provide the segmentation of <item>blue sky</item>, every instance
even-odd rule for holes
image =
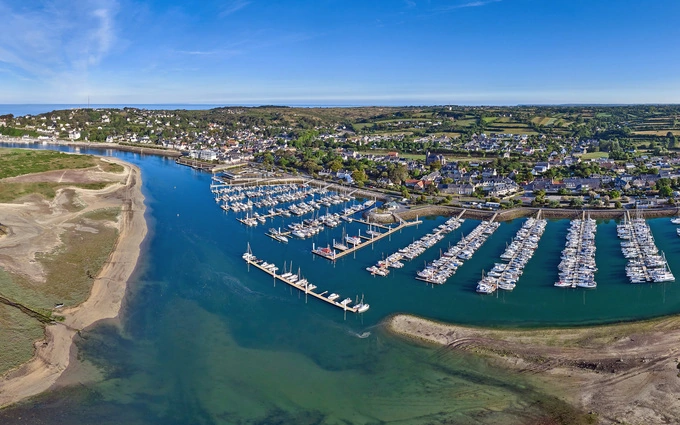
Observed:
[[[509,104],[532,103],[680,103],[680,0],[667,0],[207,0],[199,1],[69,0],[0,0],[0,103],[84,103],[89,95],[92,103],[323,104]]]

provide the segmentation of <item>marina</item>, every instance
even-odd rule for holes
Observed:
[[[581,219],[576,219],[571,221],[566,244],[561,256],[561,261],[558,267],[559,271],[559,280],[553,285],[557,287],[564,287],[594,289],[597,285],[593,276],[597,271],[595,260],[595,236],[597,228],[595,220],[585,216],[585,211]]]
[[[308,215],[317,211],[324,207],[328,208],[355,201],[355,197],[350,194],[346,194],[329,192],[325,187],[313,187],[307,183],[267,184],[263,182],[257,182],[256,186],[211,184],[211,191],[218,206],[226,212],[246,212],[246,217],[236,217],[237,221],[249,227],[255,227],[261,224],[265,224],[267,220],[279,216],[287,217]],[[323,217],[318,217],[326,227],[335,227],[339,225],[341,220],[349,222],[353,221],[352,215],[369,209],[375,204],[375,200],[368,200],[364,202],[347,206],[339,213],[332,214],[328,211]]]
[[[365,313],[371,306],[363,302],[363,298],[359,301],[357,296],[356,303],[348,297],[339,302],[335,300],[340,298],[340,294],[334,293],[327,296],[328,290],[320,293],[314,291],[318,287],[304,278],[299,273],[285,272],[281,274],[275,273],[280,269],[273,264],[264,261],[255,257],[248,246],[248,250],[241,256],[247,263],[268,274],[273,277],[275,281],[279,280],[296,289],[305,293],[305,297],[309,295],[325,302],[331,305],[353,313]]]
[[[304,239],[313,237],[327,229],[333,229],[344,223],[364,224],[368,228],[349,235],[344,227],[341,238],[335,238],[325,246],[312,245],[312,253],[334,262],[403,228],[421,221],[407,222],[402,220],[395,226],[372,223],[354,215],[372,207],[376,201],[356,202],[351,205],[341,206],[355,200],[351,194],[332,193],[324,186],[313,187],[306,182],[271,184],[259,181],[252,185],[210,185],[217,203],[225,211],[246,212],[246,217],[235,217],[238,221],[249,227],[256,227],[277,216],[288,217],[312,214],[311,218],[270,229],[265,235],[275,241],[286,245],[291,238]],[[658,251],[646,221],[642,219],[631,220],[627,212],[622,221],[617,227],[617,235],[622,238],[621,249],[627,261],[626,274],[632,283],[675,281],[663,253]],[[490,294],[499,290],[512,291],[534,253],[547,224],[539,209],[536,218],[527,219],[499,258],[504,261],[494,263],[477,283],[475,289],[477,293]],[[583,213],[583,217],[571,221],[558,267],[558,278],[553,286],[596,289],[595,238],[598,224]],[[497,229],[496,215],[488,221],[483,221],[466,236],[416,273],[416,279],[434,284],[442,284],[483,245],[487,238]],[[465,209],[416,240],[365,268],[370,275],[387,277],[394,269],[402,269],[407,261],[415,259],[463,224]],[[319,209],[327,207],[326,213],[321,215]],[[333,213],[329,209],[334,206],[340,206]],[[680,222],[676,216],[670,223]]]
[[[279,216],[287,217],[296,216],[301,216],[316,212],[321,208],[322,203],[313,199],[308,202],[301,202],[291,205],[286,208],[270,208],[264,213],[255,212],[251,214],[247,212],[246,217],[242,218],[236,217],[236,220],[249,227],[254,227],[260,224],[265,224],[267,220]],[[353,215],[359,213],[372,207],[374,203],[371,199],[363,203],[358,203],[344,209],[341,214],[337,213],[332,214],[328,213],[317,218],[321,220],[323,225],[327,227],[337,227],[341,220],[349,222],[355,221],[362,222],[364,221],[350,218]],[[244,206],[245,210],[252,210],[255,204],[250,201]],[[226,211],[225,205],[220,207]],[[345,203],[350,201],[341,201]],[[322,200],[328,198],[320,198]]]
[[[387,226],[379,226],[388,231],[380,232],[374,230],[370,237],[351,236],[345,235],[344,240],[339,243],[333,242],[333,246],[321,247],[312,246],[312,253],[319,256],[327,259],[331,261],[335,261],[345,256],[353,253],[380,240],[393,234],[394,233],[407,227],[416,225],[423,222],[417,219],[414,221],[401,221],[398,225],[393,227]]]
[[[385,259],[379,261],[376,265],[366,268],[367,271],[373,275],[387,276],[389,273],[389,268],[401,268],[405,265],[401,261],[402,259],[411,260],[422,254],[429,248],[433,246],[444,238],[444,235],[450,233],[459,228],[463,221],[462,217],[466,210],[463,210],[457,217],[453,217],[437,227],[434,231],[425,235],[418,240],[390,255]]]
[[[508,263],[496,263],[491,271],[479,281],[476,288],[476,292],[486,294],[490,294],[499,289],[510,291],[514,289],[520,276],[521,276],[526,265],[533,256],[547,224],[547,220],[540,218],[542,212],[539,210],[536,218],[528,218],[524,223],[500,258]]]
[[[632,283],[636,283],[655,282],[655,283],[676,281],[671,271],[665,256],[657,247],[650,228],[646,220],[640,218],[630,219],[630,215],[627,212],[623,222],[617,226],[618,237],[622,239],[621,244],[621,249],[624,256],[628,261],[626,268],[626,274]]]
[[[182,279],[188,269],[201,278],[211,291],[207,302],[224,301],[242,287],[252,288],[242,294],[252,297],[261,296],[252,292],[265,276],[229,266],[232,259],[240,261],[243,252],[234,241],[250,242],[254,249],[282,262],[284,258],[297,258],[312,282],[328,282],[329,287],[342,294],[365,294],[366,299],[381,300],[362,317],[371,324],[397,311],[465,324],[537,326],[600,324],[649,318],[676,313],[680,295],[680,287],[669,282],[663,284],[631,285],[626,275],[626,263],[617,234],[617,222],[624,214],[597,220],[597,291],[563,291],[555,289],[554,283],[560,280],[558,265],[571,222],[564,219],[550,220],[537,250],[525,268],[520,283],[522,291],[497,291],[498,298],[480,297],[474,292],[482,270],[490,271],[498,258],[525,220],[504,220],[498,230],[456,274],[456,284],[439,287],[436,296],[411,284],[414,276],[423,265],[403,261],[404,267],[390,270],[389,290],[369,279],[365,269],[385,256],[381,250],[362,252],[363,261],[344,261],[336,265],[340,270],[329,272],[326,262],[314,262],[304,254],[304,244],[294,244],[293,236],[285,235],[290,243],[278,242],[263,232],[253,232],[216,207],[214,197],[206,189],[212,177],[155,157],[138,158],[131,154],[121,154],[127,160],[144,167],[149,182],[164,180],[167,184],[153,187],[150,206],[164,217],[164,225],[155,235],[164,245],[163,258],[171,255],[176,244],[180,243],[201,252],[206,241],[219,248],[209,253],[218,255],[212,268],[192,255],[154,270],[154,280]],[[664,251],[670,270],[680,265],[677,250],[678,236],[669,216],[655,218],[642,210],[660,253]],[[391,243],[381,242],[389,253],[406,246],[423,235],[412,228],[391,234]],[[423,232],[432,233],[450,217],[437,216],[421,219]],[[459,229],[467,235],[484,216],[475,211],[476,217],[466,218]],[[316,244],[324,246],[334,238],[340,246],[339,229],[334,229],[332,234],[316,236],[329,240]],[[287,233],[289,220],[264,227]],[[197,291],[196,278],[186,279],[186,292]],[[290,306],[274,304],[281,314],[296,314]],[[249,303],[244,303],[238,317],[248,314]],[[161,207],[160,199],[174,201],[167,207]],[[355,237],[357,227],[348,225],[347,230]],[[309,319],[308,314],[299,314],[301,323]],[[183,196],[178,197],[175,187],[183,189]],[[102,150],[89,150],[84,152],[101,154]],[[368,236],[362,227],[361,236]],[[297,178],[296,187],[303,181]],[[57,149],[69,150],[65,145]],[[182,216],[180,220],[168,219]]]
[[[494,221],[497,216],[496,214],[488,221],[483,221],[470,233],[462,238],[455,246],[451,247],[438,259],[429,264],[422,270],[417,272],[416,279],[433,284],[444,284],[448,278],[450,278],[465,261],[470,259],[474,254],[499,227],[500,223]]]

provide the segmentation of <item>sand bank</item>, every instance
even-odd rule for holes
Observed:
[[[0,378],[0,408],[38,394],[50,388],[57,380],[69,365],[73,339],[79,330],[86,328],[101,320],[117,317],[124,297],[128,280],[135,269],[140,252],[140,246],[147,232],[147,227],[144,216],[145,209],[144,200],[141,190],[141,176],[138,168],[122,161],[106,158],[123,166],[127,176],[124,183],[119,235],[115,248],[94,282],[88,299],[80,305],[63,311],[64,321],[48,325],[45,330],[45,339],[35,344],[35,354],[32,360]],[[107,203],[94,202],[88,205],[88,209],[98,209]],[[98,193],[110,193],[113,189],[107,188],[100,191],[90,191],[94,195]]]
[[[386,325],[389,331],[402,336],[443,347],[451,351],[463,350],[483,355],[501,367],[506,367],[544,379],[549,383],[559,383],[563,398],[587,412],[594,412],[599,419],[599,424],[661,424],[676,423],[680,415],[680,376],[678,368],[680,356],[680,316],[647,321],[603,326],[562,329],[509,330],[467,327],[437,322],[409,315],[397,315],[388,319]]]

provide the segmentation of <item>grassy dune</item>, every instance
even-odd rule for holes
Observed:
[[[62,239],[63,244],[52,252],[37,255],[37,259],[44,267],[46,274],[46,282],[42,283],[34,282],[22,276],[10,273],[0,269],[0,295],[47,315],[56,303],[63,303],[67,306],[77,305],[87,299],[94,278],[99,272],[114,248],[118,234],[117,230],[106,225],[102,221],[97,222],[90,219],[82,219],[75,223],[84,226],[85,230],[75,230],[65,233]],[[111,217],[112,213],[106,213]]]
[[[40,290],[54,303],[63,303],[67,305],[76,305],[82,302],[88,297],[94,277],[99,273],[107,259],[113,250],[118,234],[117,230],[101,224],[94,226],[91,221],[80,220],[76,223],[96,230],[97,234],[87,230],[68,232],[63,237],[63,245],[52,253],[41,255],[38,259],[43,265],[47,273],[47,285]]]
[[[86,300],[89,295],[94,278],[98,274],[114,248],[119,232],[104,223],[117,219],[120,212],[119,207],[86,213],[87,218],[80,218],[75,224],[87,226],[86,230],[76,230],[67,232],[63,238],[64,245],[50,253],[41,255],[38,260],[43,264],[47,274],[46,283],[36,283],[22,276],[6,272],[0,267],[0,295],[25,306],[44,315],[50,315],[55,304],[63,303],[67,306],[76,305]],[[0,352],[0,375],[5,372],[29,360],[33,354],[33,342],[42,338],[43,334],[42,324],[15,308],[0,303],[0,344],[3,348]]]
[[[100,160],[99,165],[102,171],[106,172],[115,173],[122,173],[124,170],[123,166],[122,166],[118,164]]]
[[[56,303],[62,303],[68,306],[78,305],[88,298],[94,279],[98,275],[114,248],[118,237],[118,231],[110,222],[116,222],[121,213],[121,207],[101,209],[82,214],[71,220],[70,225],[61,236],[61,245],[52,252],[38,253],[35,258],[43,267],[46,277],[45,282],[34,281],[25,276],[8,272],[0,267],[0,296],[46,316],[50,316]],[[34,151],[18,149],[0,149],[0,199],[0,203],[9,203],[28,196],[39,196],[53,201],[59,189],[64,189],[61,207],[72,213],[76,213],[85,207],[78,200],[74,188],[99,190],[113,182],[74,183],[62,183],[42,181],[26,182],[10,182],[1,180],[5,178],[57,170],[93,168],[106,172],[119,173],[125,171],[122,166],[104,161],[90,155],[71,155],[50,151]],[[43,337],[43,323],[16,308],[0,302],[0,374],[16,367],[30,359],[34,352],[33,343]]]
[[[99,190],[112,183],[99,182],[93,183],[82,183],[78,184],[68,183],[42,182],[0,182],[0,203],[8,203],[16,201],[25,196],[35,194],[43,197],[48,200],[54,199],[57,190],[62,188],[71,187],[76,187],[84,189]]]
[[[115,208],[106,208],[93,211],[81,215],[81,218],[85,219],[106,221],[113,222],[117,221],[121,211],[120,207]]]
[[[96,166],[99,160],[93,156],[87,155],[72,155],[64,153],[52,151],[48,151],[17,149],[0,149],[0,179],[10,177],[41,172],[56,170],[79,169],[92,167]]]
[[[11,344],[2,344],[2,348],[0,351],[0,373],[14,368],[28,361],[33,355],[33,343],[43,337],[43,329],[41,323],[23,313],[16,308],[0,304],[0,341],[11,341]]]

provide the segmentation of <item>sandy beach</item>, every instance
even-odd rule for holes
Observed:
[[[495,364],[537,377],[562,389],[561,397],[587,412],[593,412],[602,424],[677,424],[680,417],[680,403],[677,398],[680,391],[680,316],[654,320],[604,326],[564,329],[547,329],[525,330],[476,328],[442,323],[408,315],[396,315],[387,320],[386,327],[392,333],[451,351],[461,350],[485,356]]]
[[[101,271],[94,280],[89,297],[82,304],[60,312],[65,320],[48,325],[45,330],[45,339],[35,343],[35,353],[32,360],[0,377],[0,408],[4,407],[45,391],[51,388],[70,364],[73,339],[77,332],[103,320],[117,317],[125,294],[128,280],[135,269],[140,252],[140,246],[147,232],[147,228],[144,216],[145,208],[141,187],[142,182],[140,172],[137,167],[119,160],[108,158],[106,160],[122,165],[125,170],[121,177],[121,181],[101,190],[75,189],[88,206],[81,213],[115,205],[122,206],[122,213],[118,222],[119,234],[115,247]],[[5,264],[10,270],[14,268],[31,273],[39,280],[41,271],[23,267],[34,263],[32,259],[36,249],[46,249],[58,243],[58,235],[53,229],[68,222],[70,218],[69,212],[60,210],[57,199],[47,215],[44,211],[38,226],[32,217],[38,213],[39,207],[30,203],[18,204],[1,204],[0,211],[6,222],[15,218],[17,229],[26,231],[11,233],[13,227],[10,222],[10,233],[3,241],[21,246],[39,242],[39,248],[33,247],[33,255],[26,250],[16,257],[17,261]],[[88,177],[75,172],[70,178],[83,180]],[[54,176],[63,180],[66,174],[59,171],[60,176]]]

